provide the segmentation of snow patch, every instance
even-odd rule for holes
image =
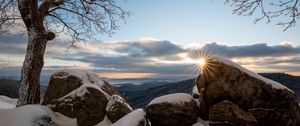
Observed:
[[[16,105],[17,103],[17,101],[18,99],[9,98],[9,97],[2,95],[0,95],[0,101],[6,102],[11,104]]]
[[[76,98],[74,97],[83,97],[84,95],[84,94],[88,93],[87,87],[88,88],[93,88],[98,90],[104,94],[107,99],[109,99],[110,95],[109,97],[109,94],[108,94],[99,87],[95,85],[85,84],[82,85],[78,88],[74,90],[66,95],[58,99],[60,101],[66,101],[71,100]]]
[[[117,95],[112,95],[109,100],[106,106],[106,111],[110,111],[116,109],[114,105],[117,103],[115,102],[119,102],[127,106],[128,109],[129,107],[132,111],[132,109],[126,101],[121,97]]]
[[[140,122],[141,121],[145,119],[146,113],[142,110],[144,109],[139,109],[135,110],[129,113],[125,116],[123,117],[113,124],[111,125],[114,126],[138,126],[138,125]]]
[[[251,71],[233,62],[228,59],[222,57],[214,56],[209,59],[209,60],[213,60],[212,61],[224,63],[226,65],[234,67],[238,69],[242,72],[246,73],[251,76],[255,78],[263,81],[267,84],[271,85],[273,88],[280,89],[286,89],[292,92],[293,92],[293,91],[289,89],[283,85],[282,85],[279,83],[272,80],[266,78]]]
[[[31,126],[48,125],[52,125],[71,126],[75,126],[78,124],[70,123],[74,120],[68,118],[61,115],[57,116],[54,112],[45,106],[39,105],[27,105],[16,108],[10,109],[0,109],[0,119],[1,125],[6,126]],[[69,124],[71,125],[66,125]]]
[[[189,102],[193,100],[192,96],[188,94],[184,93],[174,93],[172,94],[166,95],[158,97],[152,100],[148,105],[148,106],[151,105],[161,103],[168,103],[177,104],[181,104],[185,102]]]
[[[196,123],[191,126],[209,126],[209,121],[205,121],[200,118],[198,118]]]
[[[200,97],[200,94],[198,90],[198,87],[195,85],[193,88],[192,92],[193,96],[195,93],[195,95],[199,95]]]
[[[85,70],[67,69],[61,69],[54,73],[52,77],[55,78],[60,78],[60,79],[69,77],[70,76],[74,76],[82,80],[83,85],[64,96],[59,99],[60,100],[68,100],[68,98],[83,97],[84,95],[84,94],[88,93],[87,87],[88,88],[93,88],[98,90],[103,93],[106,97],[108,100],[110,96],[106,92],[101,89],[101,87],[105,85],[105,83],[103,79],[102,79],[96,74],[90,71]]]
[[[61,69],[57,71],[53,74],[53,78],[66,78],[70,76],[74,76],[79,78],[82,79],[83,83],[87,83],[99,86],[99,87],[103,87],[101,86],[105,85],[104,81],[96,74],[91,71],[85,70],[69,69]]]
[[[78,124],[77,123],[77,119],[75,118],[70,118],[66,116],[63,115],[63,114],[56,112],[54,113],[56,117],[54,118],[56,118],[56,122],[62,126],[77,126]]]
[[[105,116],[103,120],[99,123],[94,126],[111,126],[112,124],[110,120],[109,120],[107,116]]]
[[[17,99],[13,99],[6,96],[0,95],[0,109],[6,109],[15,108],[17,103]]]
[[[16,106],[16,105],[11,104],[7,102],[0,101],[0,109],[9,109],[17,107]]]

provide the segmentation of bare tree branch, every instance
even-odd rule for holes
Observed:
[[[20,15],[19,14],[16,1],[14,0],[0,0],[0,33],[7,32],[9,32],[9,28],[19,24],[16,23],[16,21],[22,19]]]
[[[104,33],[109,35],[115,32],[119,28],[117,24],[120,21],[124,21],[129,16],[129,12],[124,10],[116,4],[114,0],[61,0],[64,4],[55,4],[55,6],[49,7],[46,15],[46,22],[55,22],[60,24],[63,28],[63,33],[72,36],[72,41],[86,41],[86,39],[91,38],[98,33]],[[57,33],[62,29],[49,29]],[[43,4],[40,5],[40,11],[44,9],[41,9]],[[50,24],[52,23],[47,23]]]
[[[246,16],[252,16],[255,12],[259,11],[261,16],[255,19],[255,23],[264,19],[266,19],[268,24],[270,22],[272,18],[276,18],[280,21],[276,24],[283,26],[285,31],[290,28],[295,26],[300,14],[299,15],[299,10],[298,10],[300,5],[298,0],[279,0],[270,2],[266,2],[263,0],[226,0],[224,4],[229,4],[234,7],[233,14],[236,14]]]
[[[44,20],[45,29],[58,34],[63,33],[70,36],[72,41],[85,41],[99,33],[111,35],[119,28],[117,24],[120,21],[124,21],[129,16],[129,12],[125,11],[119,6],[118,6],[114,0],[35,0],[39,2],[37,10],[39,11],[34,11],[34,16],[40,16],[33,19],[39,19]],[[21,15],[19,11],[18,4],[17,0],[0,0],[0,27],[2,32],[7,32],[7,30],[10,26],[14,25],[16,20],[22,19]],[[27,19],[23,19],[24,23],[31,21]],[[31,12],[26,12],[27,15]]]

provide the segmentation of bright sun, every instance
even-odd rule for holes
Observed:
[[[205,66],[206,62],[204,58],[200,58],[197,62],[197,64],[201,66],[201,67]]]

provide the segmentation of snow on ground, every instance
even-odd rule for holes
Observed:
[[[3,109],[9,109],[14,108],[17,106],[12,104],[11,104],[7,102],[0,101],[0,110]]]
[[[220,62],[226,64],[226,65],[234,67],[245,73],[246,73],[251,76],[258,79],[263,81],[267,84],[273,85],[272,86],[273,88],[280,89],[287,89],[292,92],[293,92],[293,91],[289,89],[283,85],[282,85],[279,83],[272,80],[266,78],[251,71],[233,62],[228,59],[216,56],[213,56],[208,59],[216,62]]]
[[[45,106],[39,105],[27,105],[16,108],[17,99],[12,99],[8,97],[4,96],[0,96],[0,125],[3,126],[38,126],[43,124],[46,125],[46,124],[51,125],[55,124],[63,126],[77,126],[77,122],[76,119],[72,119],[65,116],[59,113],[54,113],[52,110]]]
[[[75,123],[72,123],[72,119],[68,119],[66,122],[66,117],[65,117],[61,119],[65,119],[63,121],[59,121],[61,118],[57,118],[56,114],[54,113],[48,108],[44,106],[38,105],[26,105],[21,107],[10,109],[0,109],[0,119],[1,125],[6,126],[30,126],[49,125],[56,125],[54,124],[65,126],[75,126],[77,125],[75,121]],[[71,125],[66,125],[66,124],[70,124]],[[59,124],[62,123],[64,124]]]
[[[113,124],[111,125],[114,126],[138,126],[138,125],[142,119],[143,120],[144,120],[146,113],[142,110],[144,109],[139,109],[135,110],[131,112],[125,116],[123,117]]]
[[[94,126],[110,126],[113,124],[111,122],[107,117],[106,115],[103,120],[99,123]]]
[[[70,118],[61,114],[62,113],[55,112],[55,114],[56,122],[62,126],[78,126],[77,123],[77,122],[76,118]]]
[[[205,121],[200,118],[198,118],[196,123],[191,126],[209,126],[209,121]]]
[[[168,102],[166,103],[179,104],[186,102],[189,102],[193,100],[192,96],[188,94],[184,93],[175,93],[171,94],[158,97],[152,100],[148,105],[148,106],[154,104],[163,103]]]
[[[17,99],[10,98],[6,96],[2,95],[0,95],[0,101],[6,102],[10,104],[15,105],[17,104]]]

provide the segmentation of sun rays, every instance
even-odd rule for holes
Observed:
[[[196,59],[196,64],[200,65],[198,66],[200,67],[204,67],[206,63],[206,62],[205,58],[201,58],[197,60]]]
[[[197,76],[198,75],[203,73],[203,71],[209,72],[206,74],[210,74],[210,72],[213,68],[213,64],[211,62],[210,64],[210,59],[215,55],[211,52],[202,50],[200,51],[195,51],[191,53],[191,58],[193,59],[194,63],[193,67],[192,68],[193,74]]]

